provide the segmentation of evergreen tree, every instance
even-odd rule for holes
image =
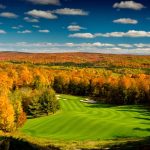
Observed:
[[[31,115],[35,117],[39,117],[38,116],[41,112],[41,106],[39,101],[39,97],[40,96],[36,95],[32,97],[32,101],[31,99],[29,106],[28,104],[28,109],[29,115]]]
[[[40,98],[41,110],[42,108],[43,112],[47,114],[48,115],[50,113],[55,113],[59,108],[59,102],[56,98],[54,90],[51,89],[49,90],[44,91]]]

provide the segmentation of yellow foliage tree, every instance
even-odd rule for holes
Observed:
[[[3,93],[1,93],[0,98],[0,130],[2,130],[4,132],[9,132],[13,130],[14,128],[14,110],[12,105],[9,101],[8,96],[7,98],[7,94]]]

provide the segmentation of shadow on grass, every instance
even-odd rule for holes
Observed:
[[[115,140],[115,142],[111,143],[109,143],[103,146],[100,144],[99,144],[96,146],[100,148],[93,148],[93,150],[107,150],[105,149],[112,150],[150,150],[150,137],[147,137],[141,140],[132,140],[130,141],[129,139],[125,140],[127,139],[122,140],[125,142],[121,142],[119,139],[121,138]],[[54,146],[55,145],[39,146],[38,144],[34,144],[23,140],[21,139],[17,139],[10,137],[8,138],[3,138],[3,140],[0,140],[0,150],[60,150],[61,148]],[[92,150],[92,148],[88,149],[89,148],[77,148],[75,149],[84,150]],[[74,146],[73,149],[75,148]]]
[[[107,147],[111,150],[150,150],[150,137],[147,137],[143,139],[138,141],[128,141],[124,143],[119,144],[118,142],[118,145],[116,140],[116,144],[112,145],[109,147]]]
[[[148,121],[150,121],[150,115],[149,118],[141,117],[134,117],[134,118],[143,120]]]
[[[115,107],[117,105],[105,104],[98,103],[96,104],[90,104],[87,106],[84,107],[97,108],[108,108]]]
[[[11,137],[7,138],[9,137],[5,138],[2,138],[4,139],[0,141],[0,150],[59,150],[61,149],[52,145],[44,146],[39,146],[38,144],[34,144],[23,140],[24,139],[16,139]]]
[[[144,105],[119,105],[109,104],[101,103],[97,103],[95,104],[91,104],[85,107],[98,108],[109,108],[114,107],[115,108],[116,106],[117,111],[124,111],[127,112],[125,111],[132,112],[144,113],[150,116],[150,107],[148,107]]]
[[[142,105],[128,105],[126,106],[121,106],[118,110],[118,111],[129,112],[136,112],[142,115],[147,116],[148,116],[150,120],[150,109],[149,107]],[[145,119],[147,118],[142,118],[138,117],[140,118],[137,117],[137,119]]]
[[[150,132],[150,128],[144,128],[146,129],[140,128],[134,128],[133,130],[143,131],[147,131]]]

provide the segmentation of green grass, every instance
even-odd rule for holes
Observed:
[[[75,96],[65,95],[60,95],[61,110],[53,115],[33,119],[29,119],[21,130],[24,133],[30,136],[34,137],[50,139],[59,140],[103,140],[121,138],[139,138],[143,137],[150,136],[150,112],[141,106],[114,106],[103,104],[88,104],[80,102],[80,100],[85,98]]]

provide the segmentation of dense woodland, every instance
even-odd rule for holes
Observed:
[[[37,117],[44,114],[48,115],[56,112],[60,108],[59,103],[55,95],[55,92],[59,93],[63,93],[76,95],[87,96],[92,98],[100,102],[104,103],[108,103],[120,105],[127,104],[150,104],[150,77],[149,72],[134,73],[132,69],[137,67],[134,63],[140,61],[142,58],[141,63],[136,63],[142,68],[149,69],[148,67],[150,63],[148,60],[149,56],[122,56],[122,60],[116,55],[107,56],[105,59],[109,58],[105,64],[102,63],[103,68],[109,61],[119,66],[121,64],[116,62],[120,60],[123,62],[124,66],[130,66],[130,69],[117,73],[107,69],[101,69],[93,67],[81,67],[70,66],[68,69],[68,66],[45,66],[45,63],[51,62],[56,63],[56,59],[54,62],[53,54],[46,56],[45,55],[46,59],[43,58],[45,54],[41,55],[38,55],[42,57],[34,57],[38,54],[23,54],[19,53],[14,60],[12,53],[8,53],[9,55],[2,53],[5,57],[1,57],[2,60],[0,64],[0,130],[7,132],[14,130],[23,125],[26,120],[26,115],[28,116]],[[81,63],[82,59],[81,55],[84,55],[79,53],[79,58],[72,55],[72,62],[71,59],[71,54],[65,56],[61,55],[59,61],[78,63]],[[100,60],[91,60],[97,57],[104,56],[94,54],[92,59],[92,54],[87,54],[84,56],[88,61],[93,63],[95,61],[94,65],[101,64]],[[21,62],[22,59],[31,62],[29,63]],[[39,64],[41,63],[41,65],[34,65],[35,62]],[[129,63],[133,59],[133,63]],[[42,62],[40,61],[45,60],[45,62],[40,63]],[[16,61],[20,61],[20,63],[16,63]],[[77,59],[80,61],[74,62]],[[49,58],[53,58],[52,60]],[[133,68],[131,67],[133,64]]]
[[[107,67],[105,68],[112,67],[119,67],[138,68],[142,69],[146,68],[150,68],[150,56],[127,55],[119,55],[109,54],[89,53],[78,53],[80,52],[74,53],[27,53],[9,52],[0,52],[0,60],[3,61],[21,62],[23,62],[35,64],[42,64],[70,66],[93,67]]]

